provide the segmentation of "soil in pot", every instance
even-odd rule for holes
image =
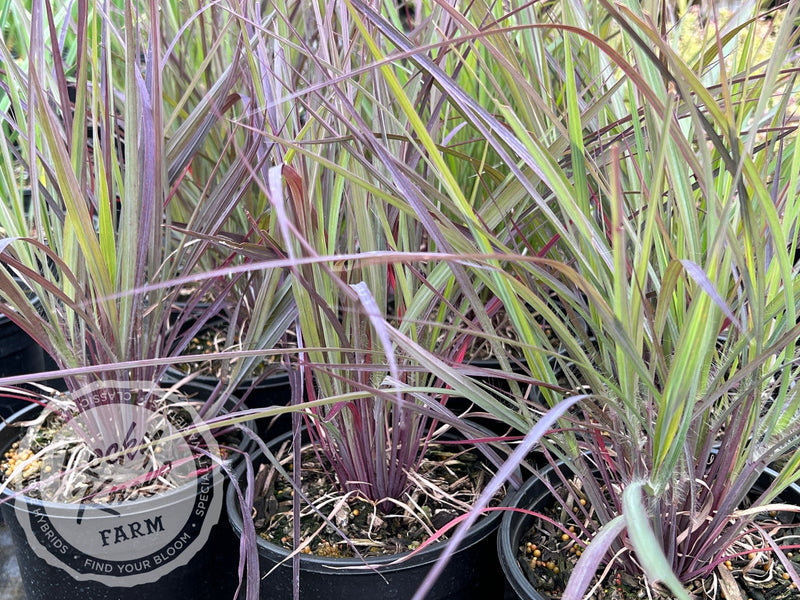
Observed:
[[[398,504],[388,515],[373,503],[355,496],[345,499],[326,474],[326,470],[313,453],[304,455],[302,478],[304,494],[312,496],[320,509],[349,538],[350,543],[305,506],[301,523],[302,545],[300,581],[302,599],[378,597],[397,600],[410,598],[441,552],[444,541],[433,543],[403,562],[395,562],[418,547],[435,531],[464,511],[464,507],[454,507],[452,502],[438,502],[422,493],[412,493],[411,498],[423,508],[428,518],[409,517]],[[261,532],[257,540],[262,576],[261,599],[291,599],[291,560],[272,570],[277,565],[286,560],[292,546],[291,505],[292,487],[266,465],[260,472],[255,485],[266,491],[256,503],[254,513],[255,525]],[[473,600],[495,597],[500,576],[494,545],[494,534],[500,515],[496,510],[480,520],[449,564],[428,598],[432,600]],[[461,446],[447,444],[432,447],[423,470],[434,483],[465,504],[474,499],[474,494],[490,477],[475,453],[465,453]],[[236,496],[229,490],[227,499],[229,514],[237,531],[243,529]],[[287,440],[279,439],[273,443],[274,452]],[[354,546],[364,558],[355,557]],[[405,504],[412,504],[412,500],[406,497]]]
[[[304,493],[326,512],[325,506],[333,507],[343,502],[331,519],[352,543],[352,547],[315,512],[306,511],[301,521],[302,542],[308,544],[304,550],[306,554],[341,558],[355,556],[354,547],[364,556],[389,556],[416,549],[429,538],[432,533],[444,526],[470,506],[491,476],[475,451],[459,446],[431,444],[417,474],[430,485],[428,494],[420,490],[411,496],[416,510],[410,511],[399,505],[383,508],[357,495],[344,499],[331,480],[332,468],[309,447],[304,448],[301,475],[301,485]],[[274,544],[292,548],[292,486],[268,463],[262,464],[256,482],[256,529],[260,537]],[[285,467],[292,467],[290,459],[284,459]],[[501,496],[494,505],[500,504]]]
[[[588,543],[581,535],[581,525],[570,521],[560,503],[556,502],[539,478],[526,483],[510,504],[538,512],[546,518],[512,511],[504,516],[498,537],[498,549],[502,565],[512,590],[505,598],[527,600],[559,600],[575,565]],[[759,536],[752,534],[743,536],[730,552],[730,558],[719,565],[713,575],[691,582],[686,588],[698,598],[726,597],[759,600],[796,600],[800,595],[785,569]],[[640,600],[647,597],[656,600],[673,600],[673,595],[666,591],[646,588],[642,578],[620,569],[612,568],[596,577],[590,586],[591,594],[587,597],[599,600]],[[800,521],[794,513],[772,512],[757,517],[756,524],[773,534],[778,543],[795,544],[800,534]],[[573,513],[593,515],[591,507],[582,496],[556,488],[559,493],[573,503]],[[785,492],[783,500],[795,505],[800,504],[800,487],[794,486]],[[787,555],[800,572],[800,552],[787,551]],[[773,475],[766,472],[755,486],[762,489]],[[545,470],[541,476],[553,479],[552,471]]]

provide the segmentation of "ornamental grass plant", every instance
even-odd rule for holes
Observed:
[[[493,327],[481,294],[484,284],[472,278],[460,261],[451,260],[468,240],[450,204],[453,200],[442,194],[417,141],[407,132],[430,107],[432,126],[439,128],[434,89],[403,71],[401,84],[393,72],[371,67],[376,43],[383,44],[376,31],[366,26],[360,13],[346,3],[329,3],[304,13],[299,3],[277,3],[260,25],[253,25],[253,44],[248,50],[252,77],[268,128],[260,134],[270,154],[259,172],[260,191],[270,202],[269,212],[253,219],[261,237],[261,264],[270,269],[279,263],[288,268],[297,311],[298,350],[284,355],[295,373],[295,405],[306,418],[313,447],[327,460],[343,493],[356,493],[385,508],[402,507],[412,490],[411,475],[417,470],[438,423],[461,425],[440,394],[493,398],[492,393],[457,370],[441,381],[420,358],[434,356],[437,363],[458,369],[476,321],[483,322],[482,332]],[[395,330],[418,349],[416,353],[400,353],[391,336]],[[398,101],[397,89],[406,85],[423,109]],[[515,407],[506,407],[504,414],[511,422],[526,423]],[[387,4],[389,22],[401,24],[400,15]],[[283,259],[269,262],[277,248]],[[422,37],[436,39],[433,27]],[[478,435],[465,423],[467,437]],[[438,207],[440,196],[449,206]],[[243,253],[257,252],[250,245]],[[490,458],[500,460],[486,447]],[[300,463],[297,443],[295,463]]]
[[[496,227],[476,230],[508,241],[505,247],[486,248],[485,266],[495,266],[496,291],[509,314],[531,378],[540,382],[542,415],[573,402],[570,412],[546,433],[537,425],[517,451],[517,460],[538,443],[566,487],[576,477],[594,513],[568,503],[562,508],[589,544],[568,579],[564,598],[581,598],[606,565],[641,577],[644,586],[688,598],[687,586],[714,574],[720,565],[742,553],[741,539],[755,535],[764,562],[768,555],[797,586],[798,574],[786,555],[793,542],[759,528],[755,518],[774,509],[782,490],[798,479],[797,313],[797,123],[796,110],[797,2],[767,12],[757,2],[727,14],[713,5],[682,15],[702,20],[699,49],[679,48],[682,21],[660,3],[572,3],[549,2],[506,10],[486,5],[478,20],[450,11],[461,27],[461,55],[475,57],[473,94],[438,63],[416,56],[418,68],[431,75],[487,146],[503,158],[506,177],[492,191],[492,202],[506,218]],[[528,242],[544,232],[558,237],[544,257],[532,256]],[[753,485],[771,464],[779,472],[770,485],[753,497]],[[555,334],[559,348],[547,348],[535,330],[543,320]],[[551,369],[543,368],[530,356],[547,352]],[[367,13],[389,35],[397,35],[373,13]],[[397,36],[398,53],[407,41]]]
[[[155,19],[156,4],[112,4],[80,2],[70,8],[37,1],[28,9],[7,3],[3,12],[2,75],[2,178],[2,259],[6,269],[0,270],[3,310],[51,355],[71,392],[94,380],[158,382],[169,360],[178,356],[205,321],[232,302],[229,293],[239,278],[214,272],[239,260],[207,241],[183,234],[185,228],[203,236],[236,229],[246,218],[236,204],[250,192],[257,143],[236,118],[247,110],[242,61],[238,53],[243,40],[239,21],[217,5],[194,11],[179,3],[165,3]],[[180,300],[187,309],[176,316],[172,307]]]
[[[229,271],[241,260],[206,240],[186,236],[185,229],[207,236],[236,227],[238,201],[250,193],[257,142],[234,118],[246,112],[246,80],[238,51],[243,40],[240,20],[216,5],[196,11],[183,4],[77,2],[70,7],[35,0],[28,7],[4,2],[0,27],[0,127],[0,192],[4,200],[0,207],[0,309],[51,356],[58,371],[3,379],[5,386],[59,377],[68,394],[53,396],[53,390],[22,391],[4,386],[3,393],[48,406],[46,410],[85,419],[94,439],[113,440],[125,435],[131,417],[124,404],[165,412],[177,394],[160,390],[160,379],[168,364],[201,359],[179,355],[205,321],[233,302],[229,294],[241,276]],[[209,423],[223,412],[228,396],[222,384],[198,410],[205,427],[225,428]],[[176,317],[173,308],[179,299],[187,309]],[[76,495],[65,480],[64,498]]]

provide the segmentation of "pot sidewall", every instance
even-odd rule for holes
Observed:
[[[70,574],[69,569],[43,557],[35,551],[30,539],[32,524],[23,525],[23,519],[36,517],[36,511],[49,506],[56,518],[69,515],[71,519],[76,517],[80,506],[45,502],[25,497],[15,499],[9,489],[3,492],[0,507],[13,539],[17,560],[28,600],[62,599],[123,600],[159,599],[170,600],[175,598],[209,600],[232,595],[237,583],[238,542],[231,530],[226,518],[221,514],[224,509],[224,477],[216,475],[206,490],[212,491],[211,502],[220,502],[216,521],[201,528],[191,542],[192,552],[179,552],[183,547],[171,546],[177,554],[164,554],[159,558],[170,563],[171,569],[164,569],[154,581],[143,580],[135,585],[115,585],[107,578],[99,580],[90,574]],[[195,500],[195,509],[201,500],[187,487],[128,504],[136,510],[142,509],[142,515],[153,515],[151,521],[155,530],[157,521],[154,512],[148,512],[149,508],[157,509],[159,503],[181,501],[185,498]],[[10,427],[9,424],[31,420],[42,409],[38,405],[32,405],[16,413],[5,423],[0,423],[0,453],[4,453],[24,432],[23,428]],[[82,518],[86,520],[104,511],[84,504]],[[35,511],[29,516],[16,506],[22,499]],[[225,549],[235,555],[226,558]],[[229,573],[219,573],[220,568],[225,569]],[[208,505],[209,515],[214,507]]]
[[[506,598],[518,598],[522,600],[545,600],[528,580],[521,568],[517,559],[517,551],[522,537],[531,527],[535,517],[515,510],[508,510],[503,513],[497,537],[497,551],[500,563],[503,570],[509,591]],[[546,500],[551,494],[541,479],[547,478],[551,481],[554,477],[554,472],[551,466],[541,470],[539,476],[527,480],[523,485],[508,501],[510,509],[521,508],[534,510]]]

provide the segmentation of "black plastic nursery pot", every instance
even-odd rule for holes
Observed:
[[[300,554],[300,600],[341,599],[360,600],[370,598],[385,600],[409,600],[441,554],[446,542],[429,546],[402,563],[389,565],[405,555],[367,557],[365,562],[356,558],[329,558],[305,554]],[[500,511],[492,511],[475,525],[452,557],[426,599],[431,600],[487,600],[502,597],[502,575],[496,553],[496,533],[500,520]],[[292,600],[292,568],[288,550],[257,536],[261,580],[260,600]],[[241,536],[243,524],[237,497],[231,485],[226,496],[228,517],[236,534]],[[272,448],[277,448],[290,437],[290,433],[274,440],[268,445]]]
[[[234,391],[235,395],[243,400],[249,409],[259,409],[286,406],[290,404],[291,398],[291,388],[288,372],[281,370],[258,381],[247,380]],[[270,439],[286,433],[291,427],[291,415],[287,413],[276,418],[264,418],[255,420],[257,430],[260,436],[265,439]],[[207,399],[210,393],[218,383],[218,379],[207,375],[197,375],[181,386],[181,391],[191,397],[201,400]],[[184,378],[185,374],[174,367],[169,367],[161,380],[163,385],[168,386]]]
[[[486,413],[470,399],[454,394],[447,399],[446,407],[459,417],[464,416],[474,423],[499,436],[522,436],[521,432],[509,426],[490,414]],[[505,394],[510,392],[509,380],[501,376],[495,376],[488,374],[473,377],[475,381],[491,389]],[[502,368],[499,361],[495,359],[465,360],[464,367],[472,367],[488,371],[492,370],[500,372]],[[524,375],[523,370],[513,370],[517,374]]]
[[[552,496],[550,491],[543,482],[544,477],[552,481],[556,477],[551,466],[540,471],[540,476],[529,479],[523,485],[508,501],[509,510],[502,517],[497,537],[497,552],[506,582],[506,591],[505,600],[545,600],[526,577],[517,559],[517,553],[521,538],[531,529],[535,516],[512,510],[518,508],[530,510],[540,510]]]
[[[242,400],[251,409],[259,409],[286,406],[291,403],[291,387],[288,372],[282,368],[275,368],[274,372],[266,373],[262,377],[245,379],[232,393]],[[210,393],[219,384],[219,378],[202,372],[193,374],[190,380],[181,385],[181,392],[200,400],[207,400]],[[255,419],[256,428],[261,438],[270,439],[283,434],[291,429],[291,416],[288,414],[270,418]],[[170,365],[160,380],[164,386],[173,385],[188,375],[175,365]],[[218,328],[224,324],[224,320],[218,317],[210,320],[205,327]],[[175,310],[179,310],[181,305],[176,305]]]
[[[552,596],[540,594],[527,577],[519,563],[517,556],[522,537],[532,528],[535,517],[512,509],[517,508],[533,511],[541,511],[553,497],[543,481],[546,477],[553,484],[556,480],[552,467],[547,467],[540,472],[540,477],[531,478],[509,499],[507,504],[512,510],[504,511],[497,537],[497,552],[506,581],[506,591],[505,600],[546,600]],[[794,505],[800,505],[800,486],[792,485],[782,493],[781,500]],[[768,470],[757,480],[754,490],[764,489],[775,476],[774,471]]]
[[[45,360],[44,353],[39,345],[5,315],[0,314],[0,377],[4,377],[45,371]],[[23,400],[0,397],[0,418],[7,418],[28,404]]]
[[[206,472],[196,478],[195,483],[147,498],[110,505],[88,504],[66,504],[45,502],[6,490],[0,492],[0,508],[11,533],[27,600],[143,600],[215,600],[233,597],[237,586],[238,541],[225,518],[223,477]],[[30,421],[42,410],[39,406],[28,406],[0,426],[0,454],[4,454],[25,430],[8,424]],[[130,554],[125,545],[136,538],[135,554]]]

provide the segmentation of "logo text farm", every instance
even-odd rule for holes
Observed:
[[[162,516],[158,515],[152,519],[146,518],[142,521],[134,521],[127,524],[127,527],[121,525],[113,528],[113,542],[109,541],[112,533],[112,529],[105,529],[98,531],[102,542],[102,546],[107,546],[111,543],[116,544],[133,540],[139,537],[151,535],[155,533],[164,531]]]

